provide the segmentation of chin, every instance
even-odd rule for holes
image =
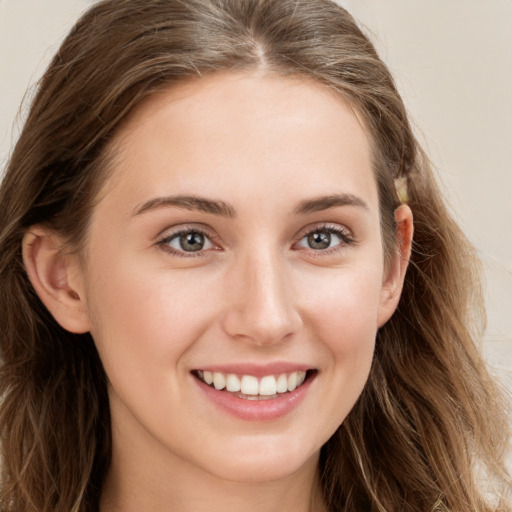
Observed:
[[[221,456],[209,460],[216,460],[215,464],[205,468],[209,472],[220,478],[228,481],[262,483],[284,479],[300,471],[315,472],[318,465],[320,446],[316,449],[308,449],[307,443],[265,439],[262,435],[262,439],[248,441],[244,448],[231,451],[225,450]],[[231,456],[226,456],[230,452]]]

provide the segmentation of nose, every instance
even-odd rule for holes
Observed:
[[[229,306],[223,318],[223,328],[230,336],[260,346],[275,344],[292,337],[300,328],[302,324],[302,319],[296,304],[296,297],[293,291],[293,283],[285,261],[278,256],[260,252],[247,257],[243,261],[239,261],[231,270],[227,289]]]

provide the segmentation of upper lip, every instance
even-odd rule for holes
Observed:
[[[298,363],[286,362],[278,362],[280,361],[263,364],[247,363],[223,364],[207,365],[198,367],[193,370],[197,370],[215,372],[219,372],[227,374],[250,375],[257,377],[261,377],[269,375],[276,375],[286,373],[290,373],[298,371],[306,371],[316,369],[310,365]]]

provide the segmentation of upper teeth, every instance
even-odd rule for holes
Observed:
[[[235,374],[227,374],[220,372],[198,371],[198,375],[209,385],[213,384],[216,390],[220,390],[225,389],[231,392],[240,392],[247,395],[262,395],[269,396],[294,390],[304,382],[306,375],[306,371],[296,371],[289,374],[270,375],[262,377],[261,379],[251,375],[244,375],[240,377]]]

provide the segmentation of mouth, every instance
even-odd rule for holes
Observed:
[[[267,400],[275,399],[290,393],[303,386],[305,382],[311,379],[316,370],[301,370],[273,375],[267,375],[259,377],[252,375],[239,375],[231,373],[215,372],[203,370],[195,370],[191,372],[196,378],[217,391],[228,393],[246,400]]]

